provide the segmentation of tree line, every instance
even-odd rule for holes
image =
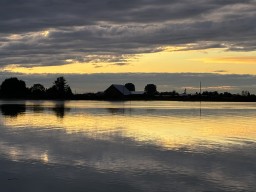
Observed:
[[[145,94],[150,95],[154,95],[158,93],[157,88],[158,87],[154,84],[147,84],[144,89],[145,93]],[[132,83],[126,83],[124,86],[130,91],[135,91],[135,85]]]
[[[32,85],[31,87],[27,87],[25,81],[21,80],[16,77],[12,77],[4,80],[1,85],[0,88],[0,98],[9,99],[17,98],[18,99],[69,99],[78,98],[82,95],[85,99],[89,97],[88,96],[87,94],[80,94],[74,95],[72,91],[65,78],[61,76],[56,79],[53,83],[53,84],[50,88],[46,88],[41,84],[37,83]],[[152,84],[147,84],[145,87],[145,93],[149,95],[153,95],[157,93],[157,89],[156,85]],[[132,83],[126,83],[125,86],[129,91],[135,91],[135,85]],[[98,98],[101,97],[97,94],[93,94],[94,98]]]
[[[56,79],[51,87],[46,88],[41,84],[34,84],[30,87],[27,87],[25,82],[15,77],[5,79],[2,83],[0,87],[0,98],[5,99],[60,99],[64,100],[69,99],[80,99],[95,100],[116,99],[114,98],[110,98],[105,95],[101,92],[96,93],[74,94],[73,93],[65,78],[61,76]],[[201,93],[196,92],[195,94],[187,94],[185,89],[184,93],[181,94],[174,90],[169,92],[158,92],[156,84],[147,84],[144,89],[144,94],[136,95],[131,95],[119,98],[119,99],[138,100],[145,100],[149,99],[158,100],[166,100],[189,101],[196,101],[200,100],[205,101],[256,101],[256,95],[252,94],[248,91],[243,91],[239,94],[232,94],[228,92],[220,93],[216,91],[205,91]],[[124,86],[131,92],[135,92],[135,85],[132,83],[126,83]]]
[[[5,79],[2,83],[0,87],[0,98],[9,99],[15,98],[20,99],[30,98],[31,99],[68,99],[72,98],[73,94],[71,89],[64,77],[59,77],[54,81],[52,86],[51,87],[47,89],[41,84],[35,84],[30,87],[30,88],[26,87],[26,83],[22,80],[20,80],[16,77],[12,77],[12,78]]]

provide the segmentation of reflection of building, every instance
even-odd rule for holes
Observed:
[[[104,91],[104,93],[105,95],[112,98],[119,97],[127,96],[131,95],[131,92],[123,85],[113,84],[108,88]]]
[[[143,91],[131,91],[131,95],[133,95],[137,96],[145,94],[145,92]]]

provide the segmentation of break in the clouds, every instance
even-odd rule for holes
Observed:
[[[178,0],[128,0],[45,0],[1,0],[0,5],[0,67],[12,64],[27,66],[50,65],[60,65],[73,62],[94,63],[106,62],[121,65],[128,63],[130,58],[137,54],[156,52],[161,51],[169,46],[182,47],[182,50],[192,50],[214,48],[221,48],[234,51],[256,51],[256,21],[256,0],[250,0]]]

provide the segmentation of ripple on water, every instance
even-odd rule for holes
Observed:
[[[9,114],[6,108],[1,107],[0,130],[0,155],[1,171],[14,178],[22,178],[23,182],[16,186],[19,191],[28,191],[32,180],[42,191],[46,185],[51,185],[55,190],[68,191],[75,188],[83,190],[102,191],[102,187],[107,191],[223,191],[256,191],[255,183],[256,173],[255,161],[256,157],[256,123],[255,119],[256,107],[255,103],[222,103],[172,102],[123,102],[73,101],[69,102],[29,101],[23,103],[19,101],[19,105],[23,104],[22,111],[15,111],[15,106]],[[15,101],[8,103],[1,101],[0,106],[9,104],[16,105]],[[5,191],[10,191],[9,184],[3,184]],[[0,172],[0,178],[5,177]]]

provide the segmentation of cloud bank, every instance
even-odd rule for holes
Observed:
[[[255,20],[256,14],[256,0],[224,0],[220,1],[212,0],[199,0],[195,1],[187,0],[128,0],[64,0],[60,1],[54,0],[1,0],[0,5],[0,67],[12,64],[18,64],[26,67],[60,65],[73,62],[91,62],[98,63],[102,62],[115,63],[122,65],[128,62],[130,57],[138,54],[158,52],[169,46],[180,46],[184,50],[192,50],[214,48],[222,48],[232,51],[256,51],[256,24]]]

